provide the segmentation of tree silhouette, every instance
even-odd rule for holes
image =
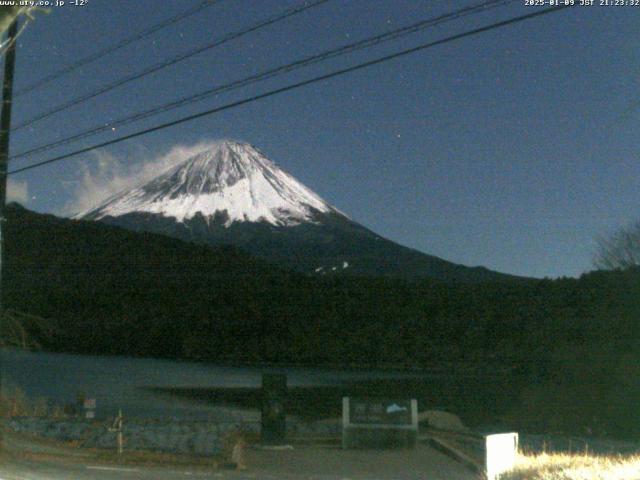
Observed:
[[[628,226],[623,227],[607,237],[602,237],[598,239],[598,250],[594,259],[594,264],[596,268],[609,270],[624,269],[640,266],[640,220]]]

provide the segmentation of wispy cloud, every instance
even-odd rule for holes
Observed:
[[[98,205],[110,197],[122,191],[142,184],[150,180],[167,170],[194,155],[208,149],[214,148],[219,141],[203,141],[192,145],[176,145],[164,154],[157,156],[152,156],[147,152],[141,152],[134,162],[125,161],[108,153],[99,151],[94,153],[95,161],[82,164],[80,178],[72,192],[72,198],[59,213],[64,216],[72,216],[90,209]]]
[[[23,204],[27,204],[29,201],[28,185],[26,181],[20,181],[9,178],[7,182],[7,202],[17,202]]]

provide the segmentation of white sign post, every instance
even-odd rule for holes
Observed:
[[[86,419],[95,419],[96,399],[92,398],[89,399],[85,399],[83,402],[83,405]]]
[[[486,457],[486,466],[487,480],[499,480],[502,474],[513,469],[515,465],[518,447],[518,433],[505,433],[503,434],[486,435],[485,439]]]

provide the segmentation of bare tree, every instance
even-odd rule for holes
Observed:
[[[607,237],[600,237],[598,240],[598,249],[594,258],[594,264],[596,268],[612,270],[613,269],[623,269],[640,266],[640,220],[628,226],[623,227]]]
[[[7,309],[0,313],[0,347],[10,346],[25,349],[38,349],[42,347],[34,337],[33,333],[42,338],[50,340],[54,334],[54,332],[51,322],[40,317],[11,309]]]

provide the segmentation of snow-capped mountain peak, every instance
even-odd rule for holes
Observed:
[[[86,220],[95,220],[137,232],[148,232],[211,247],[234,246],[270,263],[294,271],[317,275],[386,275],[403,278],[429,277],[447,281],[470,281],[501,280],[507,276],[481,268],[469,268],[396,244],[348,218],[294,178],[279,168],[258,150],[249,144],[226,141],[189,158],[141,185],[121,192],[90,211],[75,217]]]
[[[222,215],[227,227],[236,222],[265,222],[279,226],[295,225],[304,222],[313,222],[314,214],[331,212],[340,213],[316,194],[277,166],[254,147],[248,144],[224,140],[210,150],[199,153],[167,171],[144,185],[119,193],[88,212],[82,213],[78,217],[96,220],[106,217],[117,217],[131,213],[150,213],[174,218],[179,222],[184,222],[199,213],[206,218]]]

